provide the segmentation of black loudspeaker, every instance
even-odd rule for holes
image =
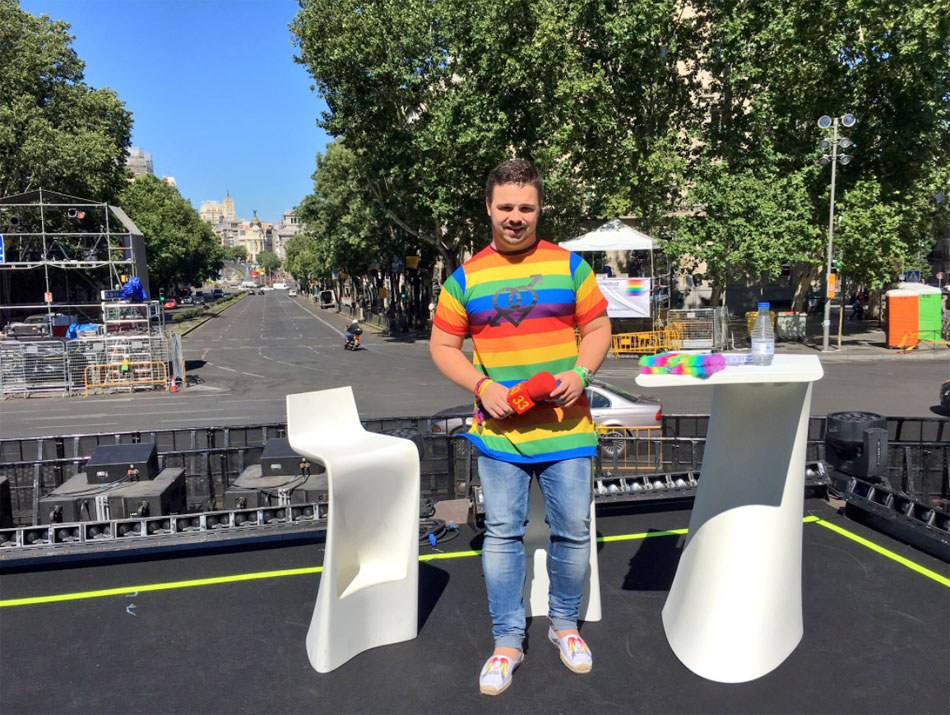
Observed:
[[[166,468],[153,479],[134,482],[115,487],[106,487],[90,482],[84,472],[76,474],[48,495],[40,499],[40,523],[70,523],[84,521],[104,521],[134,517],[161,516],[183,512],[186,506],[184,469],[179,468]]]
[[[879,479],[885,475],[887,467],[887,448],[888,442],[885,417],[874,413],[864,412],[840,412],[828,414],[825,441],[825,458],[829,465],[836,470],[854,477]]]
[[[325,468],[321,464],[312,465],[309,459],[298,454],[290,447],[288,438],[271,438],[262,450],[261,461],[261,477],[290,477],[303,476],[309,472],[316,473],[323,472]]]
[[[103,484],[121,481],[141,481],[153,479],[159,473],[156,444],[152,442],[143,443],[106,445],[98,446],[88,461],[85,470],[90,484]]]

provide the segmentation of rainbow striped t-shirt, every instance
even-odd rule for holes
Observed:
[[[574,326],[586,324],[605,311],[607,305],[589,265],[577,255],[541,239],[530,248],[517,253],[500,253],[490,245],[467,261],[447,279],[440,294],[434,320],[435,326],[453,335],[464,336],[470,331],[474,348],[473,365],[493,380],[509,388],[543,370],[555,374],[573,369],[578,354]],[[597,440],[586,396],[582,397],[571,408],[561,408],[552,402],[543,402],[523,414],[497,420],[490,417],[472,427],[467,436],[483,453],[506,462],[535,463],[596,455]]]

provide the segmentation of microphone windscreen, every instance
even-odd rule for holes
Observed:
[[[536,374],[526,381],[526,388],[529,396],[536,402],[547,400],[552,392],[557,388],[557,382],[553,375],[549,372],[544,371]]]

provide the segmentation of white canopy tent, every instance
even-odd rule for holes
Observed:
[[[652,251],[659,245],[653,238],[622,223],[619,219],[615,219],[579,237],[561,242],[559,246],[574,252],[645,250],[651,251],[652,262]]]
[[[579,237],[561,242],[560,246],[575,253],[617,251],[650,251],[650,284],[655,280],[654,257],[654,251],[658,246],[658,242],[651,237],[623,223],[617,218]],[[648,316],[652,312],[650,296],[646,295]],[[602,291],[607,289],[606,280],[598,277],[598,282],[602,284]],[[618,296],[608,297],[608,300],[623,300]],[[608,315],[612,310],[608,309]]]

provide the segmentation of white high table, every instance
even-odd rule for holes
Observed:
[[[662,613],[664,629],[674,653],[687,668],[706,679],[730,683],[744,682],[763,676],[781,664],[796,647],[802,638],[801,565],[805,459],[812,384],[824,374],[818,356],[775,355],[771,366],[730,366],[706,379],[681,375],[639,375],[636,382],[643,387],[711,385],[714,391],[701,471],[687,536],[671,589]]]

